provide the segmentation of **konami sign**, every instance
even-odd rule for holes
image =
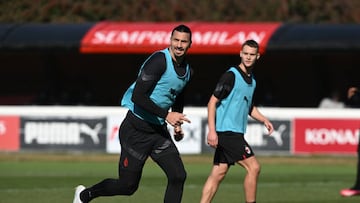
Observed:
[[[352,154],[356,153],[358,145],[359,140],[360,126],[360,119],[295,119],[294,124],[295,132],[294,149],[294,153],[345,153]]]
[[[150,53],[157,50],[162,49],[169,45],[170,40],[171,30],[180,23],[127,23],[103,22],[97,24],[86,34],[81,43],[81,52],[86,53]],[[279,23],[194,23],[184,23],[192,29],[192,46],[190,53],[208,54],[214,53],[229,54],[237,54],[242,43],[248,39],[252,39],[256,41],[260,44],[260,51],[264,53],[268,41],[273,32],[279,27]]]

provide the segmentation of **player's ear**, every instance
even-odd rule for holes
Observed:
[[[258,53],[256,59],[258,60],[260,57],[260,53]]]

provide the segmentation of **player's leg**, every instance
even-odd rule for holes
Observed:
[[[120,157],[118,171],[119,169],[119,178],[109,178],[105,179],[98,183],[82,191],[79,196],[80,196],[81,203],[85,203],[89,202],[95,198],[102,196],[127,195],[131,195],[137,190],[140,180],[144,164],[149,155],[148,155],[152,148],[152,144],[147,133],[141,131],[134,127],[134,123],[127,116],[122,123],[119,130],[119,134],[121,145],[121,153]]]
[[[360,192],[360,134],[359,132],[359,136],[357,152],[357,166],[355,183],[353,187],[350,189],[358,190],[356,191]]]
[[[359,137],[359,142],[357,152],[357,163],[356,174],[355,183],[353,187],[340,190],[340,194],[345,197],[355,196],[356,195],[360,195],[360,135]]]
[[[207,179],[203,187],[202,194],[201,198],[200,203],[210,203],[212,200],[221,182],[224,178],[227,172],[229,167],[228,164],[225,163],[221,163],[217,165],[213,165],[213,167],[210,174]]]
[[[244,190],[245,194],[246,202],[256,202],[257,181],[260,173],[260,165],[254,155],[250,157],[240,161],[237,162],[246,169],[246,174],[244,180]]]
[[[80,193],[80,197],[81,203],[86,203],[98,197],[103,196],[128,195],[132,195],[138,188],[142,173],[142,169],[146,159],[141,160],[134,157],[129,154],[126,150],[122,150],[121,157],[119,163],[119,178],[115,179],[116,178],[109,178],[105,179],[98,183],[90,187],[85,189]]]
[[[166,125],[164,125],[157,129],[157,134],[152,134],[152,138],[154,141],[153,149],[150,155],[153,160],[158,164],[165,173],[167,177],[168,181],[166,191],[164,197],[164,203],[180,203],[182,198],[183,193],[183,189],[186,178],[186,172],[178,150],[171,138],[171,136],[168,131]]]
[[[165,173],[168,181],[166,190],[164,198],[164,203],[180,203],[182,199],[183,191],[184,184],[186,179],[186,172],[182,161],[179,154],[177,153],[171,153],[160,157],[155,160],[155,161],[161,168]]]
[[[357,166],[355,183],[353,187],[351,189],[360,191],[360,146],[358,143],[357,158]],[[360,135],[359,137],[359,144],[360,142]]]

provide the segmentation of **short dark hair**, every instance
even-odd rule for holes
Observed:
[[[174,31],[189,33],[190,35],[190,43],[192,40],[191,41],[192,37],[192,34],[191,29],[187,26],[183,24],[181,24],[179,25],[172,30],[171,36],[173,36]]]
[[[259,45],[255,40],[249,39],[251,40],[247,40],[242,44],[242,48],[247,45],[248,46],[252,47],[253,48],[257,48],[255,49],[259,50]]]

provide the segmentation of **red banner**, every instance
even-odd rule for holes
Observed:
[[[294,125],[295,131],[294,149],[294,153],[330,153],[355,154],[358,146],[360,127],[360,119],[295,119]]]
[[[0,151],[18,151],[20,147],[20,133],[19,135],[20,124],[19,117],[17,116],[0,116]]]
[[[102,22],[95,25],[82,39],[80,51],[83,53],[150,53],[169,46],[171,32],[173,28],[179,24],[178,22],[168,23],[148,23],[112,22]],[[279,23],[213,23],[191,22],[186,24],[192,31],[192,47],[188,53],[207,54],[236,54],[240,51],[240,47],[243,42],[249,39],[253,39],[259,43],[261,53],[265,52],[268,41],[273,33],[280,25]]]

